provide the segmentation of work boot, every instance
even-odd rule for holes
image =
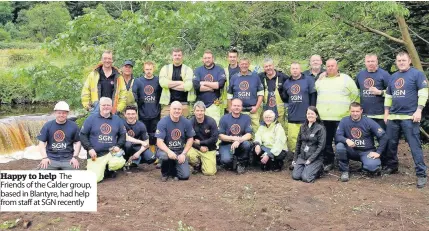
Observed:
[[[386,168],[382,171],[382,175],[387,175],[394,174],[398,172],[398,169],[396,168],[392,168],[388,167]]]
[[[417,188],[421,188],[425,187],[425,186],[427,182],[427,177],[418,177],[417,180]]]
[[[246,173],[245,172],[245,166],[241,165],[243,164],[238,164],[237,167],[237,173],[240,174]]]
[[[324,171],[327,172],[328,172],[334,169],[332,168],[334,167],[333,164],[326,164],[324,167]]]
[[[195,166],[194,166],[192,171],[192,175],[193,173],[194,175],[199,173],[200,171],[201,173],[201,165],[199,164]]]
[[[341,177],[340,178],[341,182],[345,182],[349,181],[349,172],[342,172]]]
[[[162,182],[166,182],[167,181],[169,177],[167,176],[162,176],[161,179]]]

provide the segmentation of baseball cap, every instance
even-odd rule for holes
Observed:
[[[126,60],[123,65],[123,66],[128,65],[132,66],[133,68],[134,64],[133,61],[129,60]]]

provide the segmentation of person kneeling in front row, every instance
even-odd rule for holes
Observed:
[[[325,128],[322,124],[317,108],[313,106],[307,108],[306,120],[303,125],[301,125],[297,139],[296,148],[293,162],[294,168],[292,174],[292,178],[295,180],[301,180],[308,183],[311,183],[320,176],[323,170],[323,150],[325,146],[326,138],[326,132]]]
[[[255,137],[255,150],[254,154],[258,157],[254,159],[259,159],[261,163],[261,167],[263,171],[271,169],[275,171],[281,171],[284,163],[284,159],[286,156],[287,149],[286,144],[286,136],[283,128],[281,124],[277,122],[275,113],[271,110],[268,110],[263,113],[263,122],[256,132]]]

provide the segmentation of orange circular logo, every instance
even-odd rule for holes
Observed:
[[[103,123],[100,127],[101,134],[102,133],[106,135],[110,134],[110,133],[112,130],[111,126],[109,124],[105,123]]]
[[[275,107],[276,105],[276,101],[275,97],[270,97],[268,103],[270,107]]]
[[[396,80],[394,84],[396,89],[400,89],[404,86],[405,82],[406,81],[402,78],[400,78]]]
[[[375,80],[369,77],[368,78],[364,80],[364,87],[367,88],[373,87],[375,83],[374,81]]]
[[[131,137],[135,137],[135,134],[133,130],[131,129],[127,131],[127,134]]]
[[[298,94],[300,91],[300,86],[298,84],[294,84],[291,88],[291,93],[294,94]]]
[[[150,85],[146,85],[144,88],[144,93],[147,95],[152,95],[154,91],[154,88]]]
[[[234,135],[235,135],[239,134],[241,129],[239,125],[237,124],[233,124],[230,129],[231,133]]]
[[[54,133],[53,137],[56,142],[62,142],[65,138],[65,134],[62,130],[58,130]]]
[[[213,82],[214,78],[211,74],[206,74],[208,75],[204,76],[204,81],[211,82]]]
[[[361,130],[358,128],[352,128],[351,130],[351,134],[353,138],[357,139],[361,138],[362,134]]]
[[[179,140],[181,137],[181,131],[178,129],[173,129],[171,133],[171,138],[174,140]]]
[[[248,81],[244,81],[240,82],[239,86],[240,90],[244,91],[247,90],[248,90],[249,86],[249,85]]]

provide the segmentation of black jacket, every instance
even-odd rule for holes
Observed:
[[[326,140],[326,132],[325,128],[322,124],[316,123],[309,128],[308,125],[304,124],[300,127],[300,130],[297,139],[296,148],[294,158],[295,162],[298,158],[298,157],[304,160],[308,160],[311,162],[319,158],[323,158],[323,151],[325,146]]]

